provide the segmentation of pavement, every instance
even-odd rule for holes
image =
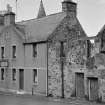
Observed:
[[[4,92],[0,91],[0,96],[5,96],[3,97],[7,96],[5,97],[12,96],[10,97],[14,96],[12,97],[16,96],[14,97],[19,98],[31,99],[36,100],[40,102],[40,101],[47,102],[51,102],[64,104],[67,105],[65,104],[69,105],[67,104],[74,105],[105,105],[105,103],[100,103],[87,101],[86,99],[77,98],[73,97],[68,99],[62,98],[47,97],[46,96],[38,95],[33,95],[29,94],[31,95],[27,94],[16,94],[9,92]]]

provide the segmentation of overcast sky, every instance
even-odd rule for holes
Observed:
[[[78,0],[78,10],[77,8],[78,14],[78,16],[77,14],[79,20],[81,24],[88,36],[91,36],[96,35],[105,23],[105,0]],[[18,1],[17,19],[18,21],[31,19],[36,17],[37,15],[37,14],[39,7],[40,0],[17,0],[17,2]],[[47,15],[54,13],[60,12],[62,11],[61,8],[61,4],[62,0],[43,0],[44,5],[45,9]],[[8,3],[13,7],[13,11],[16,11],[16,7],[15,2],[16,0],[5,0],[0,0],[0,10],[2,10],[6,9],[6,4]],[[76,1],[77,1],[77,0],[73,0]]]

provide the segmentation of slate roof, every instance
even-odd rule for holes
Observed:
[[[47,16],[42,18],[36,19],[26,20],[28,21],[17,22],[16,24],[20,25],[24,25],[25,26],[25,30],[26,40],[28,43],[31,42],[46,41],[49,35],[52,34],[52,33],[64,18],[66,15],[66,13],[65,12],[61,12],[59,13],[58,13],[50,15]]]
[[[105,24],[101,29],[96,36],[99,38],[100,37],[104,34],[102,34],[105,30]]]

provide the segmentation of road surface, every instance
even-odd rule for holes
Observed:
[[[42,96],[30,96],[24,95],[26,96],[20,95],[16,96],[18,95],[8,95],[0,94],[0,105],[102,105],[102,104],[91,103],[87,101],[73,100],[69,101],[63,100],[62,102],[62,99],[57,99],[49,98]],[[104,103],[103,105],[104,105],[105,105]]]

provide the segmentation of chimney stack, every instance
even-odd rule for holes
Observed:
[[[77,3],[76,3],[71,0],[64,0],[62,3],[62,11],[65,12],[71,12],[75,14],[76,16],[77,12]]]
[[[15,13],[12,12],[12,8],[8,3],[7,6],[7,13],[4,14],[4,25],[7,26],[13,24],[15,24]]]

